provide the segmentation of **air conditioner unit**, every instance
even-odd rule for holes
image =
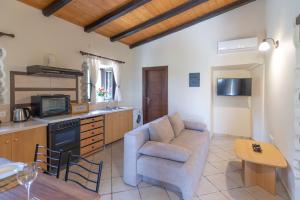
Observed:
[[[245,51],[250,51],[257,50],[258,48],[258,39],[257,37],[253,37],[251,38],[246,38],[234,40],[226,41],[222,41],[218,42],[218,54],[232,53],[236,52]]]

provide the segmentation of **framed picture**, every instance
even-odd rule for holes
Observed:
[[[200,73],[189,73],[189,87],[200,87]]]

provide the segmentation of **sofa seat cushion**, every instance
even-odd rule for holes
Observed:
[[[182,119],[181,118],[179,113],[176,113],[172,115],[169,115],[169,119],[171,124],[174,131],[175,137],[179,136],[182,131],[184,130],[185,126],[185,125]]]
[[[137,173],[140,175],[161,181],[174,184],[174,185],[179,186],[185,178],[182,169],[184,165],[185,164],[181,162],[177,162],[169,160],[145,155],[142,155],[138,158],[137,163]]]
[[[209,134],[206,132],[201,132],[193,130],[184,129],[180,135],[173,140],[172,140],[171,144],[180,146],[189,150],[192,152],[194,152],[201,147],[201,146],[204,142],[209,141],[208,136],[209,138]]]
[[[139,149],[139,153],[150,156],[167,159],[170,160],[181,162],[185,162],[188,160],[191,153],[190,151],[183,147],[176,145],[165,143],[158,142],[152,141],[148,141]]]
[[[173,139],[174,139],[174,132],[169,120],[167,116],[165,116],[160,119],[161,120],[156,120],[150,123],[149,124],[150,141],[155,141],[159,142],[168,143]]]

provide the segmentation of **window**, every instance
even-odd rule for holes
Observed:
[[[97,98],[99,99],[98,101],[104,100],[109,101],[114,99],[116,85],[112,68],[104,68],[107,66],[102,66],[104,67],[99,69],[99,74],[98,76],[100,81],[97,83],[95,88],[92,87],[90,72],[90,70],[88,70],[87,76],[87,80],[89,80],[88,84],[87,85],[87,95],[90,102],[91,100],[91,90],[94,89],[96,90],[96,94],[98,95],[98,92],[100,88],[104,90],[101,91],[104,91],[104,95],[105,96]],[[101,76],[101,80],[100,78]]]
[[[116,84],[115,83],[113,72],[113,70],[109,68],[105,68],[107,69],[101,69],[101,83],[100,87],[105,89],[103,90],[106,91],[105,95],[104,96],[104,100],[112,100],[114,99],[115,89]]]

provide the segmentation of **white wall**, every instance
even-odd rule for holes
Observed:
[[[295,187],[294,174],[291,166],[293,161],[294,151],[294,145],[295,134],[293,128],[293,112],[294,106],[293,97],[295,78],[294,79],[296,64],[296,50],[294,38],[295,28],[295,19],[300,13],[300,1],[296,0],[266,0],[266,32],[268,36],[280,41],[280,45],[278,49],[273,50],[266,54],[266,103],[267,110],[266,114],[267,120],[267,129],[269,133],[274,139],[275,144],[277,145],[288,161],[290,165],[289,168],[282,173],[282,177],[290,192],[296,200],[300,199],[300,187],[299,185]]]
[[[169,112],[171,113],[176,111],[180,112],[185,120],[190,118],[204,121],[210,128],[211,122],[211,104],[212,100],[211,81],[211,67],[215,66],[234,65],[238,65],[250,63],[263,63],[261,55],[257,52],[245,52],[222,55],[217,55],[217,41],[233,39],[254,36],[263,37],[265,32],[264,15],[264,1],[256,1],[237,9],[229,12],[193,26],[189,28],[142,46],[135,49],[135,94],[135,105],[142,107],[142,67],[161,66],[169,66],[169,85],[168,90],[169,94]],[[201,72],[201,86],[198,88],[188,88],[188,72]]]
[[[251,74],[249,70],[232,70],[224,69],[222,70],[214,70],[213,73],[213,119],[213,127],[212,131],[217,134],[222,134],[238,136],[247,137],[251,137],[252,133],[251,112],[251,97],[239,96],[232,97],[230,96],[217,96],[217,78],[251,78]]]
[[[252,138],[259,141],[268,141],[269,139],[266,133],[265,128],[265,78],[264,65],[257,65],[251,69],[252,85],[251,109],[252,113]]]
[[[27,65],[44,64],[44,56],[50,53],[56,55],[56,62],[58,67],[64,67],[68,68],[81,69],[83,58],[79,53],[80,50],[86,51],[113,58],[122,60],[127,63],[121,67],[121,87],[125,104],[131,104],[132,100],[132,59],[132,52],[127,46],[120,43],[113,43],[107,38],[95,33],[85,33],[82,27],[74,25],[56,17],[52,16],[48,18],[42,15],[41,11],[15,0],[1,0],[0,5],[0,17],[1,31],[15,34],[16,38],[13,39],[4,37],[0,38],[0,47],[4,47],[7,52],[7,56],[4,62],[7,75],[6,82],[9,87],[9,70],[15,70],[24,71]],[[7,91],[6,102],[9,103],[9,94]]]

